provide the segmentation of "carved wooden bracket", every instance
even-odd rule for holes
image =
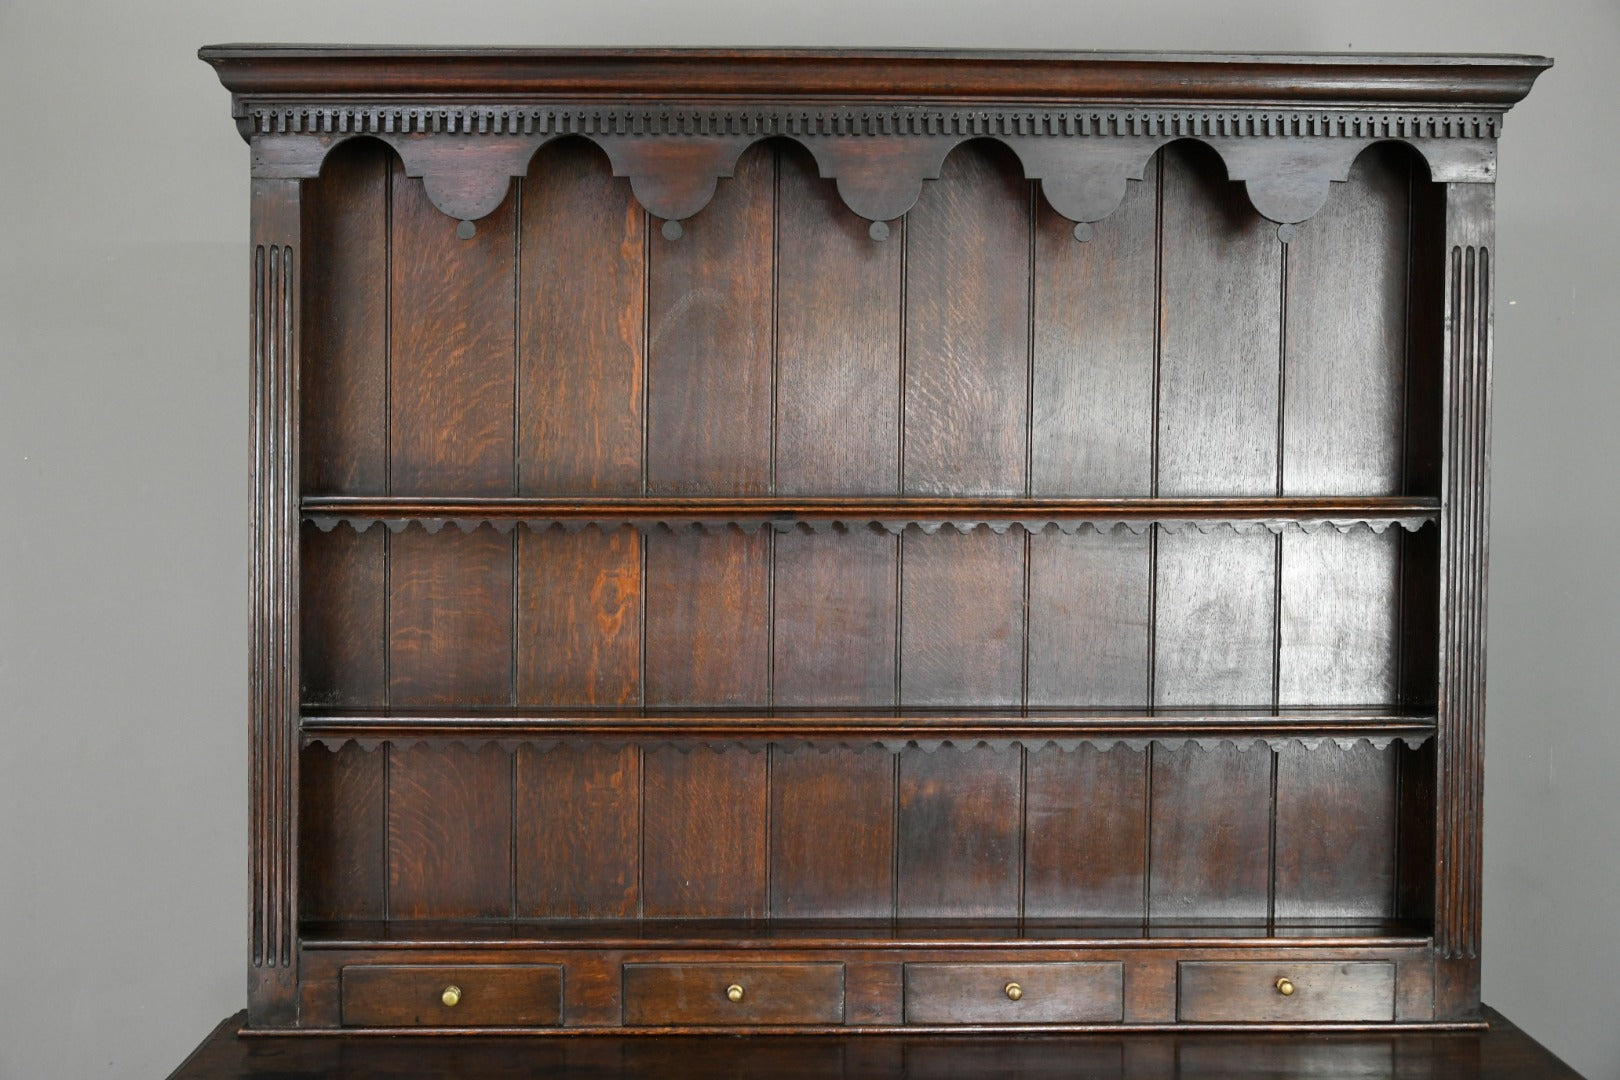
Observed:
[[[999,108],[942,110],[910,107],[735,108],[373,105],[257,107],[247,104],[241,125],[253,148],[253,174],[266,179],[316,177],[329,149],[350,137],[370,136],[390,144],[439,210],[457,219],[478,219],[494,211],[542,145],[561,136],[583,136],[602,148],[616,176],[628,178],[637,199],[655,217],[678,222],[701,212],[747,147],[765,138],[788,138],[805,147],[853,213],[872,221],[890,221],[906,213],[955,148],[974,139],[992,139],[1010,148],[1055,212],[1077,223],[1109,217],[1159,149],[1182,138],[1203,142],[1222,158],[1230,180],[1242,181],[1256,211],[1281,225],[1304,221],[1326,204],[1332,183],[1345,182],[1356,157],[1376,142],[1397,141],[1416,148],[1437,183],[1492,183],[1500,111],[1456,112],[1242,109]]]

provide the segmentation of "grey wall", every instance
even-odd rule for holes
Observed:
[[[1616,495],[1620,234],[1612,186],[1620,171],[1617,0],[1345,0],[1333,5],[1273,0],[1043,0],[831,0],[782,6],[735,0],[684,0],[652,8],[634,0],[392,2],[189,0],[161,3],[0,0],[0,761],[0,1077],[163,1076],[220,1018],[244,1004],[246,789],[246,152],[227,116],[227,95],[193,53],[203,42],[242,41],[588,44],[787,44],[1259,50],[1514,51],[1554,54],[1559,64],[1509,119],[1502,147],[1485,915],[1485,997],[1592,1077],[1620,1078],[1620,854],[1619,735],[1612,678],[1620,648],[1620,576],[1610,558],[1620,527]]]

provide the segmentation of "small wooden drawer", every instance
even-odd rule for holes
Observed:
[[[1395,966],[1388,962],[1188,962],[1178,964],[1178,1020],[1195,1023],[1373,1022],[1394,1020]]]
[[[630,1026],[821,1024],[825,1025],[844,1023],[844,971],[842,963],[642,964],[634,963],[623,966],[624,1022]]]
[[[562,1016],[562,968],[557,965],[454,967],[430,966],[349,966],[341,971],[342,1023],[347,1026],[380,1027],[535,1027],[560,1025]]]
[[[1123,966],[1116,962],[1075,962],[1027,963],[911,963],[904,965],[904,1019],[909,1024],[1067,1024],[1120,1022],[1123,1015]]]

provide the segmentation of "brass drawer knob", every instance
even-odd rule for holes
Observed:
[[[1295,991],[1295,986],[1292,981],[1285,977],[1281,977],[1276,980],[1275,986],[1278,992],[1283,996],[1292,996]]]
[[[738,984],[732,984],[726,988],[726,996],[728,1000],[734,1003],[739,1003],[743,1000],[745,995],[744,988]]]
[[[462,996],[462,992],[458,986],[451,985],[444,988],[441,994],[441,1000],[444,1006],[449,1007],[454,1007],[459,1004]]]
[[[1004,993],[1009,1000],[1016,1002],[1022,999],[1023,993],[1021,986],[1016,982],[1009,982],[1004,988]]]

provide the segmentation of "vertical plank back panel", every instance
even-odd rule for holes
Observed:
[[[1029,752],[1027,759],[1025,913],[1028,918],[1145,919],[1147,754],[1118,745],[1106,751],[1084,744],[1070,753],[1051,746]]]
[[[945,162],[939,181],[927,184],[906,219],[906,333],[903,482],[906,493],[1021,494],[1025,488],[1030,307],[1028,293],[1032,199],[1020,165],[1003,146],[973,142],[954,151]]]
[[[397,494],[509,495],[514,487],[515,276],[515,194],[478,223],[475,237],[463,239],[457,235],[458,223],[434,207],[425,194],[421,180],[406,177],[399,165],[393,174],[389,418],[392,490]]]
[[[299,847],[299,910],[301,918],[314,920],[377,919],[385,917],[387,862],[384,805],[384,750],[366,751],[351,742],[334,751],[319,745],[304,748],[300,758]]]
[[[1270,495],[1277,487],[1278,391],[1281,338],[1281,249],[1274,226],[1252,209],[1240,185],[1223,179],[1223,166],[1206,147],[1178,142],[1163,150],[1163,191],[1159,464],[1158,491],[1162,496]]]
[[[385,567],[387,532],[378,526],[361,533],[343,524],[326,533],[307,523],[301,527],[300,592],[300,673],[303,703],[319,705],[373,706],[385,703]]]
[[[1190,528],[1175,534],[1161,531],[1157,541],[1155,634],[1155,704],[1171,706],[1268,706],[1272,703],[1275,625],[1276,538],[1266,533],[1246,535],[1218,527],[1206,535]]]
[[[801,494],[891,494],[898,490],[900,295],[904,221],[887,242],[875,242],[868,234],[868,223],[845,208],[833,181],[820,179],[807,152],[789,142],[780,147],[776,312],[777,352],[776,481],[779,492]]]
[[[395,919],[509,917],[512,912],[512,819],[511,754],[490,745],[474,751],[460,745],[391,749],[388,787],[389,915]]]
[[[1263,749],[1220,744],[1208,751],[1190,742],[1175,750],[1156,747],[1152,759],[1149,918],[1160,921],[1265,918],[1269,911],[1272,754]]]
[[[771,534],[764,530],[750,535],[731,529],[713,533],[653,533],[646,536],[646,703],[657,706],[714,705],[759,705],[767,703],[769,683],[769,610]]]
[[[391,557],[389,591],[390,702],[396,706],[508,704],[512,698],[513,567],[514,537],[484,526],[467,535],[451,525],[432,535],[415,525],[390,538]]]
[[[650,918],[753,918],[767,915],[767,754],[733,747],[719,750],[701,746],[689,749],[668,747],[648,751],[644,759],[644,914]]]
[[[903,535],[901,702],[906,705],[972,706],[1008,706],[1021,704],[1024,608],[1023,535],[1015,530],[999,535],[984,526],[963,534],[948,526],[931,535],[912,528]]]
[[[631,527],[604,530],[590,527],[574,534],[555,527],[539,531],[518,529],[517,700],[522,704],[621,706],[641,703],[641,536]]]
[[[780,705],[881,706],[895,703],[895,660],[897,539],[882,530],[867,529],[841,534],[808,535],[801,532],[777,534],[775,541],[774,630],[774,701]]]
[[[1022,772],[1020,750],[962,749],[947,746],[931,751],[908,749],[900,754],[898,821],[898,915],[903,918],[1017,917],[1019,910]]]
[[[647,468],[649,490],[658,494],[742,495],[768,492],[771,480],[772,326],[772,265],[775,224],[775,152],[772,144],[756,145],[739,158],[732,178],[721,179],[712,202],[686,225],[680,240],[651,239],[649,266],[649,378]]]
[[[773,752],[771,776],[771,908],[774,916],[794,918],[883,918],[891,914],[893,898],[894,757],[889,753],[874,749],[808,748]]]
[[[625,919],[638,914],[640,866],[640,751],[636,746],[563,745],[544,751],[522,746],[517,751],[515,805],[516,857],[516,913],[519,917]]]
[[[1403,460],[1411,162],[1410,152],[1388,144],[1372,147],[1357,159],[1346,184],[1336,186],[1324,209],[1300,226],[1287,251],[1287,327],[1284,420],[1283,489],[1286,494],[1396,494],[1401,491]]]
[[[1366,742],[1344,750],[1329,742],[1313,750],[1290,744],[1277,751],[1275,915],[1277,919],[1373,919],[1394,917],[1397,856],[1396,821],[1396,749],[1375,750]]]
[[[524,495],[637,494],[641,489],[647,216],[623,179],[614,178],[603,154],[589,143],[572,139],[547,145],[535,157],[522,184],[520,233],[518,490]]]
[[[387,222],[394,154],[383,143],[363,138],[335,148],[325,159],[320,178],[303,184],[303,241],[302,348],[299,367],[301,423],[300,467],[302,491],[326,494],[383,493],[387,484],[387,402],[389,241]]]
[[[1398,529],[1379,535],[1360,527],[1343,534],[1327,527],[1313,534],[1290,533],[1283,536],[1279,673],[1279,700],[1281,704],[1344,705],[1382,705],[1396,702],[1399,660],[1400,578]]]
[[[1124,202],[1111,216],[1095,224],[1091,241],[1076,241],[1072,223],[1041,203],[1036,237],[1034,305],[1034,382],[1031,445],[1031,490],[1037,496],[1126,496],[1151,494],[1154,408],[1155,311],[1144,299],[1155,295],[1157,268],[1158,169],[1150,164],[1142,181],[1128,183]]]
[[[1071,536],[1051,528],[1030,540],[1028,702],[1030,706],[1140,707],[1147,704],[1150,600],[1150,538],[1121,528],[1105,535],[1083,529]]]

